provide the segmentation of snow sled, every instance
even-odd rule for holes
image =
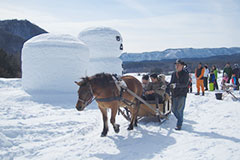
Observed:
[[[138,98],[141,102],[138,112],[137,117],[138,121],[139,120],[145,117],[156,117],[159,122],[162,123],[169,118],[168,117],[168,116],[171,112],[171,104],[172,104],[170,96],[166,93],[165,95],[164,102],[162,103],[156,103],[156,101],[146,101],[141,98],[140,100],[138,96]],[[131,111],[132,113],[131,107],[127,107],[129,108],[125,108],[125,110],[119,108],[119,113],[120,113],[129,121],[131,120],[130,113]]]
[[[225,98],[228,94],[232,96],[234,100],[240,100],[240,99],[233,94],[233,92],[235,85],[230,84],[226,83],[221,85],[224,92],[223,94],[222,92],[222,98],[220,99],[224,99],[224,96]],[[216,97],[217,99],[217,94]]]

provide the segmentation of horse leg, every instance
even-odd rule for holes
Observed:
[[[101,134],[101,137],[105,137],[107,135],[108,131],[108,123],[107,118],[108,120],[107,113],[107,109],[105,108],[99,107],[99,108],[101,111],[103,119],[103,126],[104,124],[103,130]]]
[[[115,118],[117,113],[117,109],[119,108],[115,107],[113,109],[112,107],[111,113],[111,117],[110,121],[113,126],[115,132],[118,133],[119,133],[120,129],[119,130],[120,125],[115,123]]]
[[[139,109],[140,104],[138,100],[135,100],[135,102],[136,106],[135,104],[133,110],[132,114],[132,118],[128,128],[128,130],[133,130],[133,127],[136,126],[137,126],[137,116]]]

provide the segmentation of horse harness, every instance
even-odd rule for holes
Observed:
[[[116,96],[115,95],[113,92],[113,97],[101,98],[97,98],[97,96],[93,99],[99,102],[105,102],[120,101],[124,103],[128,106],[131,106],[136,104],[124,98],[122,97],[124,96],[122,96],[124,92],[126,92],[127,85],[126,84],[121,78],[122,77],[115,75],[117,74],[113,74],[112,77],[115,84],[119,92],[119,94],[120,95]]]

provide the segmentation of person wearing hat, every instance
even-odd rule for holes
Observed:
[[[198,65],[198,68],[195,69],[195,75],[196,79],[197,83],[196,81],[197,89],[197,93],[194,95],[200,95],[200,86],[201,88],[203,97],[204,95],[204,82],[203,78],[205,70],[202,66],[202,65],[200,62]]]
[[[176,71],[173,73],[172,73],[171,77],[170,86],[172,94],[172,111],[175,116],[177,119],[176,130],[181,130],[183,121],[183,114],[185,106],[186,99],[188,91],[189,74],[184,68],[185,63],[183,61],[179,60],[177,60],[175,64]]]
[[[224,73],[226,73],[228,77],[228,79],[227,83],[231,83],[230,82],[232,75],[232,68],[230,64],[230,62],[228,62],[225,66],[223,72],[223,76],[224,78]]]

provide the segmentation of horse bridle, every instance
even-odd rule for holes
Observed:
[[[84,104],[83,108],[84,107],[88,105],[93,102],[96,98],[97,97],[93,98],[94,96],[91,84],[88,82],[87,83],[87,84],[89,87],[90,92],[91,96],[87,101],[86,99],[86,101],[78,97],[78,101],[82,102]]]

